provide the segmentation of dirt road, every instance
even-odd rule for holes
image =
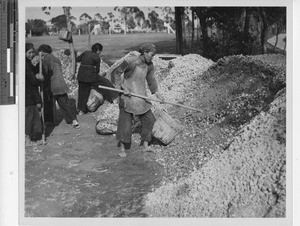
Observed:
[[[143,196],[157,186],[161,177],[161,168],[159,164],[155,162],[153,153],[145,153],[141,152],[141,148],[134,144],[131,150],[126,158],[119,157],[116,145],[115,136],[101,136],[96,133],[95,128],[95,118],[92,112],[88,114],[78,117],[82,129],[73,129],[63,121],[59,120],[59,125],[53,127],[47,126],[47,144],[35,147],[26,147],[25,179],[25,217],[147,217],[146,213],[143,213]]]

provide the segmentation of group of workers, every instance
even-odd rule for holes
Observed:
[[[43,106],[42,100],[39,89],[42,83],[43,90],[56,101],[67,124],[76,129],[81,128],[77,119],[77,114],[82,115],[88,113],[87,104],[91,89],[93,88],[102,94],[105,100],[111,103],[116,99],[119,105],[119,114],[116,138],[119,149],[119,156],[126,157],[127,153],[131,146],[131,129],[132,117],[135,115],[141,119],[142,126],[141,137],[141,143],[144,152],[151,150],[149,144],[152,139],[152,128],[155,122],[155,118],[151,108],[152,104],[149,100],[138,97],[132,96],[131,93],[147,96],[146,91],[146,81],[150,90],[162,103],[164,99],[158,91],[158,86],[154,74],[154,68],[152,60],[157,51],[155,45],[151,43],[142,44],[139,49],[140,55],[127,57],[122,63],[111,72],[111,80],[105,79],[106,73],[99,74],[101,61],[100,57],[103,47],[100,43],[96,43],[92,46],[91,51],[86,51],[76,57],[76,61],[81,63],[79,69],[77,76],[78,84],[78,94],[77,109],[73,105],[68,95],[68,88],[63,76],[61,64],[60,60],[52,54],[51,46],[44,44],[38,47],[36,52],[33,43],[26,43],[25,52],[26,59],[25,102],[25,140],[26,146],[31,146],[40,143],[38,136],[42,130],[42,126],[40,114],[40,110]],[[40,52],[42,57],[42,61],[35,65],[31,62],[35,56],[37,51]],[[99,85],[123,90],[123,93],[121,93],[98,87]],[[42,67],[42,74],[40,71]]]

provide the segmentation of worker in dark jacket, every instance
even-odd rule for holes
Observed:
[[[102,94],[104,98],[111,103],[113,103],[113,101],[118,95],[118,93],[104,89],[98,88],[98,85],[107,86],[113,88],[114,87],[109,80],[105,78],[105,74],[99,76],[100,68],[100,61],[101,63],[100,55],[104,47],[99,43],[97,43],[92,46],[92,51],[86,51],[84,52],[76,58],[76,61],[81,63],[78,73],[77,78],[79,86],[78,89],[78,106],[79,116],[88,112],[87,105],[88,100],[91,88],[93,88]]]
[[[121,149],[119,155],[122,157],[126,157],[126,149],[130,149],[131,141],[131,124],[133,115],[137,116],[141,119],[142,125],[141,140],[145,151],[151,150],[149,143],[152,139],[152,130],[155,120],[155,118],[151,110],[152,105],[150,101],[142,98],[131,96],[130,93],[138,94],[143,96],[147,96],[146,89],[146,81],[152,94],[155,94],[159,100],[164,101],[164,99],[158,91],[158,86],[154,74],[154,67],[152,61],[152,59],[156,52],[155,44],[150,43],[141,45],[139,51],[141,55],[128,57],[117,67],[112,71],[111,75],[112,83],[117,86],[115,87],[124,90],[124,94],[120,95],[119,102],[119,110],[120,108],[117,130],[116,138],[119,142]],[[124,78],[121,76],[124,72]]]
[[[44,85],[44,89],[48,91],[50,96],[54,97],[58,104],[62,114],[67,124],[69,124],[74,128],[80,128],[76,115],[76,110],[73,106],[67,94],[69,90],[66,83],[64,79],[60,60],[52,54],[52,49],[49,45],[43,44],[37,50],[42,53],[42,61],[45,78]]]
[[[38,70],[39,68],[39,64],[35,66],[31,63],[35,55],[35,51],[34,47],[32,43],[26,43],[25,50],[26,61],[25,68],[25,146],[31,146],[35,144],[34,142],[37,141],[38,137],[42,132],[42,128],[41,119],[39,114],[39,110],[40,110],[42,106],[42,102],[41,97],[39,93],[39,86],[44,79],[43,75],[40,75]]]

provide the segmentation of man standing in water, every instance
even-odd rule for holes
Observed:
[[[116,138],[119,143],[118,144],[121,148],[119,155],[122,157],[126,157],[126,150],[130,149],[132,132],[131,134],[132,118],[134,114],[141,119],[142,124],[141,141],[145,152],[150,150],[149,143],[152,138],[152,128],[155,122],[155,118],[151,109],[152,105],[150,101],[142,98],[131,96],[130,93],[138,94],[143,96],[147,96],[146,89],[146,80],[152,94],[155,94],[160,101],[165,101],[158,91],[158,86],[154,74],[154,68],[152,60],[156,52],[156,48],[154,44],[150,43],[146,43],[141,45],[139,49],[140,55],[138,56],[131,56],[126,59],[116,68],[112,71],[111,76],[112,83],[119,89],[124,89],[124,94],[119,95],[119,110],[120,108],[118,123]],[[124,73],[124,79],[120,76]]]

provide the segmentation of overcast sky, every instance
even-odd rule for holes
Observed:
[[[100,13],[102,17],[106,17],[107,13],[111,12],[117,17],[119,17],[119,12],[114,11],[114,7],[72,7],[71,11],[71,15],[75,17],[74,24],[79,24],[80,23],[79,18],[83,13],[86,13],[93,18],[95,14]],[[62,7],[55,7],[51,8],[50,13],[50,15],[46,15],[41,9],[41,7],[26,7],[25,14],[26,23],[28,19],[41,19],[47,22],[48,21],[52,18],[63,14],[63,10]],[[156,8],[152,7],[139,7],[144,13],[146,18],[148,18],[148,13],[149,13],[153,10],[160,14],[161,14],[161,9]]]

